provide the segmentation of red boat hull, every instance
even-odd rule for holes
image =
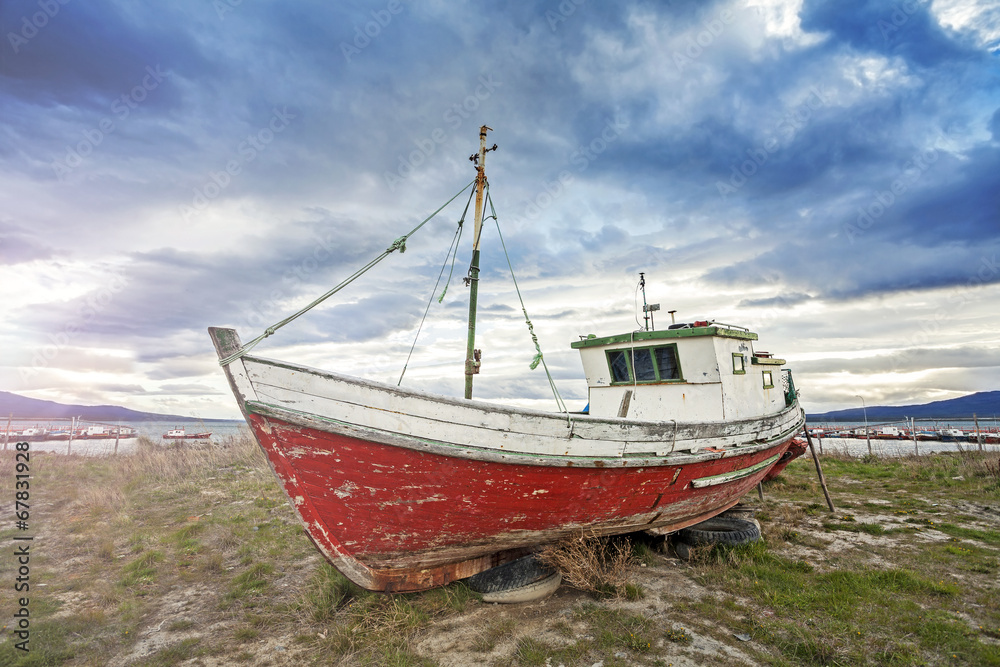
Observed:
[[[342,571],[357,568],[355,581],[372,590],[395,591],[422,590],[473,574],[504,558],[502,553],[548,543],[584,531],[594,534],[616,534],[652,528],[671,531],[702,521],[732,506],[767,474],[772,460],[786,452],[790,437],[740,455],[702,454],[696,462],[644,467],[531,465],[454,457],[358,439],[251,413],[246,416],[285,490],[296,507],[310,537],[329,560]],[[730,472],[736,475],[732,480],[716,481]],[[764,466],[752,474],[739,473],[760,465]]]
[[[782,456],[767,473],[763,478],[763,481],[770,481],[779,475],[791,461],[803,455],[807,449],[807,442],[799,438],[793,438]]]

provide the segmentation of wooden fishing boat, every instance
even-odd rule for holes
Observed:
[[[424,590],[473,575],[580,531],[606,536],[653,528],[670,532],[703,521],[733,506],[778,464],[805,422],[789,372],[781,359],[753,354],[757,334],[733,325],[704,321],[601,337],[590,334],[571,344],[580,352],[590,400],[588,413],[538,411],[472,400],[472,379],[479,369],[474,326],[486,146],[484,126],[476,168],[476,233],[473,254],[465,398],[442,396],[253,355],[232,328],[208,329],[241,411],[315,545],[340,572],[365,589],[389,592]]]

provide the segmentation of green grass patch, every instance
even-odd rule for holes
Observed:
[[[204,526],[201,522],[187,524],[170,535],[169,540],[174,543],[178,550],[188,555],[197,554],[201,548],[199,541],[195,538],[204,532]]]
[[[881,525],[877,523],[859,522],[850,523],[840,522],[823,522],[822,525],[825,530],[830,532],[835,531],[844,531],[856,533],[862,533],[877,536],[881,536],[901,532],[913,532],[913,528],[885,528]]]
[[[663,563],[662,557],[657,551],[656,547],[651,543],[638,536],[633,543],[632,554],[634,561],[649,567],[655,566]]]
[[[344,603],[362,593],[361,589],[347,579],[328,563],[323,562],[317,569],[302,595],[302,599],[299,606],[314,622],[323,623],[332,619]]]
[[[536,667],[563,664],[579,664],[579,660],[590,651],[590,643],[585,641],[567,646],[555,646],[532,637],[523,637],[518,640],[509,664],[528,667],[529,666]]]
[[[996,551],[959,541],[953,537],[954,542],[943,545],[939,545],[931,551],[940,555],[939,561],[944,563],[948,566],[962,571],[988,575],[996,575],[1000,569],[1000,563]]]
[[[657,624],[651,619],[645,616],[618,609],[610,608],[589,603],[582,606],[577,612],[577,616],[588,623],[590,632],[594,637],[595,648],[607,650],[617,648],[644,653],[650,650],[656,643],[659,636]]]
[[[71,642],[71,636],[76,633],[86,631],[86,625],[76,620],[59,619],[58,621],[46,620],[39,620],[33,617],[29,631],[30,635],[27,646],[27,654],[15,646],[21,639],[12,637],[0,644],[0,665],[18,665],[18,667],[28,667],[60,665],[77,657],[77,651]]]
[[[509,617],[504,616],[487,622],[474,641],[472,647],[474,651],[484,653],[492,651],[499,642],[506,640],[514,636],[516,629],[516,623],[514,619]],[[563,622],[567,630],[569,626]]]
[[[148,585],[154,583],[157,571],[156,565],[164,560],[164,553],[155,550],[146,552],[126,565],[123,569],[118,583],[119,587],[129,589]]]
[[[964,592],[957,583],[928,577],[906,568],[873,569],[861,562],[845,565],[833,571],[817,572],[805,563],[770,553],[763,541],[738,547],[711,550],[695,567],[700,581],[773,610],[772,619],[746,618],[739,626],[756,640],[779,651],[784,658],[796,664],[875,664],[898,665],[922,662],[924,654],[955,662],[946,653],[962,654],[965,664],[993,664],[1000,656],[996,646],[979,643],[967,625],[926,609],[939,609]],[[865,524],[845,522],[846,526],[853,527]]]
[[[463,582],[459,581],[444,587],[433,589],[422,593],[420,597],[421,605],[428,613],[435,615],[448,612],[464,612],[470,603],[481,600],[482,596],[471,589]]]
[[[274,567],[270,563],[260,562],[254,564],[247,570],[234,578],[229,591],[224,598],[229,601],[240,600],[260,595],[268,588],[269,584],[267,577],[274,572]]]
[[[343,609],[342,622],[334,626],[320,644],[321,649],[335,657],[354,656],[363,664],[382,665],[419,665],[428,664],[426,660],[415,653],[410,645],[414,632],[429,620],[430,614],[420,607],[420,595],[400,595],[390,596],[363,591]]]
[[[165,648],[158,651],[152,655],[134,664],[143,667],[172,667],[183,662],[188,661],[200,655],[198,648],[201,640],[197,638],[189,638],[181,641],[174,645]]]
[[[969,528],[954,525],[954,524],[944,522],[934,525],[935,529],[954,537],[980,541],[992,545],[1000,545],[1000,531]]]
[[[245,642],[257,639],[261,633],[257,628],[249,627],[239,627],[234,632],[234,638],[238,641]]]

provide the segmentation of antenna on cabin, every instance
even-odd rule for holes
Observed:
[[[643,308],[646,331],[654,330],[655,326],[653,322],[652,312],[658,311],[660,308],[660,304],[647,304],[646,300],[644,272],[640,272],[640,279],[639,286],[642,292],[643,298]]]

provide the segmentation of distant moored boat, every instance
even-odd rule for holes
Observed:
[[[188,434],[184,428],[177,429],[171,429],[161,437],[166,440],[181,439],[207,439],[211,437],[211,432],[194,433]]]

